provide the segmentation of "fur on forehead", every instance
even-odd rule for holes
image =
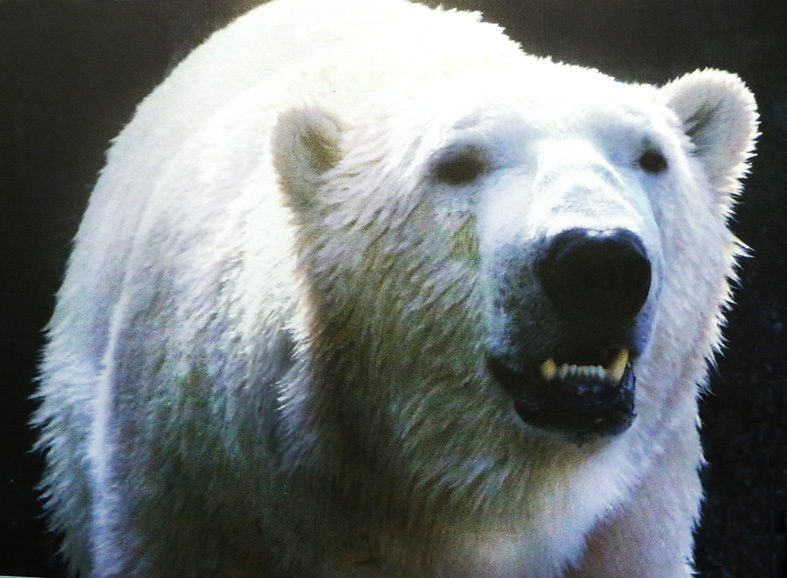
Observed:
[[[288,112],[280,118],[274,141],[274,158],[280,177],[291,203],[296,205],[307,199],[314,199],[330,168],[333,178],[362,177],[366,182],[362,189],[372,192],[383,182],[413,183],[421,175],[431,153],[448,143],[458,133],[472,131],[483,139],[487,129],[496,130],[485,120],[523,114],[529,122],[543,122],[549,111],[565,118],[563,124],[570,131],[570,122],[582,111],[588,113],[598,107],[612,111],[636,110],[645,120],[652,113],[666,116],[671,109],[676,117],[672,127],[690,139],[691,152],[703,166],[712,187],[722,193],[720,201],[728,209],[747,169],[757,132],[757,117],[753,97],[737,76],[713,70],[695,72],[670,83],[660,90],[648,85],[626,85],[596,71],[567,65],[556,66],[547,59],[523,58],[522,75],[503,74],[492,67],[481,82],[475,77],[459,73],[428,82],[405,83],[375,102],[375,107],[362,107],[349,119],[311,107]],[[572,80],[583,84],[581,96],[574,90],[563,90]]]

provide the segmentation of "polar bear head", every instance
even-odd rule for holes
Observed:
[[[458,74],[381,100],[377,108],[357,119],[306,106],[282,115],[274,139],[274,159],[298,230],[300,269],[308,289],[313,363],[320,366],[320,404],[338,403],[357,434],[384,427],[390,438],[448,440],[455,451],[517,436],[581,444],[616,438],[635,425],[643,435],[656,428],[665,406],[684,396],[694,398],[708,358],[719,345],[719,327],[740,245],[726,226],[757,133],[754,98],[735,75],[712,70],[695,72],[662,87],[624,84],[594,71],[532,58],[518,75],[491,72],[484,79]]]

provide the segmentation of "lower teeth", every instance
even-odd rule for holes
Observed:
[[[561,379],[576,378],[595,379],[602,380],[607,377],[606,371],[600,366],[581,366],[564,364],[557,370],[557,377]]]
[[[629,351],[626,349],[621,349],[607,367],[587,365],[562,364],[558,367],[553,357],[543,362],[539,368],[541,376],[547,382],[557,378],[562,380],[567,379],[582,379],[603,380],[608,379],[617,385],[622,380],[629,358]]]

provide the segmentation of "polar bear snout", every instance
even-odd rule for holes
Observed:
[[[561,315],[571,320],[597,321],[605,325],[622,323],[632,318],[644,305],[648,297],[651,281],[651,265],[643,243],[637,235],[626,229],[597,230],[576,228],[567,230],[555,236],[537,260],[536,271],[545,293]]]
[[[569,440],[581,442],[593,437],[617,435],[628,429],[636,417],[635,398],[636,362],[647,343],[651,316],[648,302],[654,280],[653,268],[644,240],[629,228],[575,228],[558,232],[540,242],[530,261],[517,263],[505,278],[520,280],[501,283],[498,288],[507,298],[498,300],[501,306],[497,311],[504,321],[494,326],[504,328],[492,337],[488,360],[490,375],[512,396],[516,412],[524,423],[539,430],[551,432]],[[540,340],[524,339],[534,331],[520,328],[539,328]],[[501,258],[499,262],[511,265],[512,259]]]

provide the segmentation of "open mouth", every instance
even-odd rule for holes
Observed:
[[[583,364],[571,363],[551,357],[542,363],[539,367],[540,375],[545,382],[556,380],[564,381],[568,380],[607,381],[613,384],[620,384],[628,365],[630,354],[629,350],[625,348],[605,350],[600,356],[601,364]]]
[[[584,441],[591,437],[617,435],[629,428],[636,416],[634,401],[636,379],[633,364],[634,354],[627,348],[608,348],[595,350],[567,350],[548,358],[530,370],[518,371],[512,369],[496,358],[490,358],[488,365],[493,376],[512,395],[516,412],[525,423],[538,429],[561,433],[575,440]]]

